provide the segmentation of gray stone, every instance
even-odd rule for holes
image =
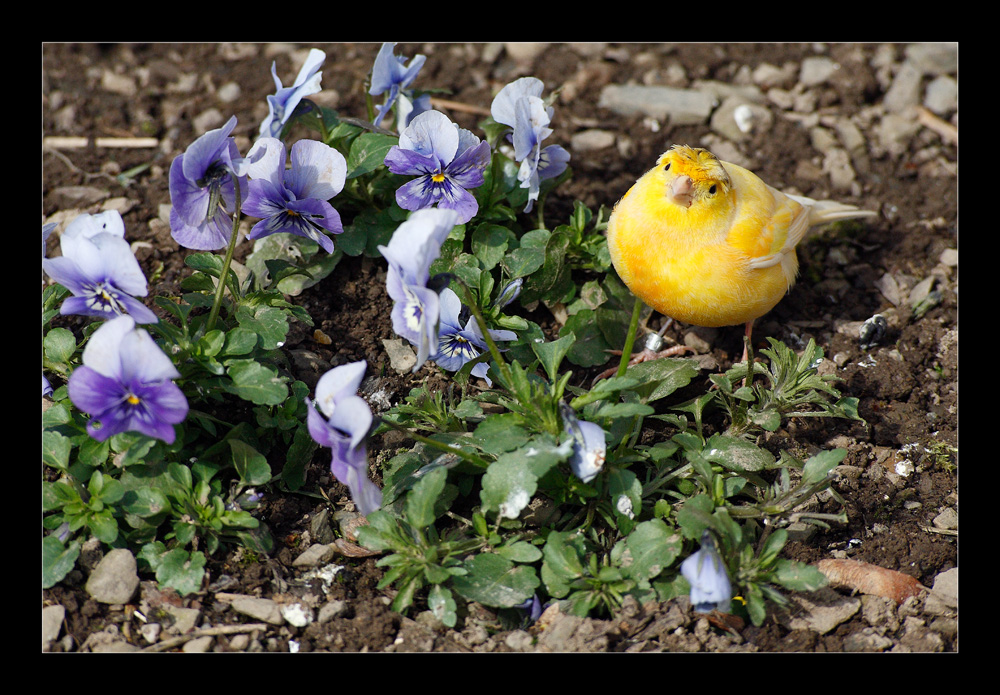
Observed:
[[[126,549],[112,549],[98,564],[92,572],[86,584],[85,589],[90,596],[101,603],[112,604],[123,604],[128,602],[134,594],[139,584],[136,561],[131,552]]]
[[[621,115],[634,115],[639,114],[661,119],[669,118],[671,124],[678,125],[701,124],[707,121],[715,105],[715,98],[710,94],[699,90],[681,89],[663,86],[607,85],[602,90],[599,102],[600,107],[609,109]]]
[[[278,604],[269,599],[260,598],[249,596],[239,596],[233,599],[231,606],[234,610],[253,619],[263,621],[275,625],[280,625],[284,624],[284,619]]]
[[[837,63],[828,57],[824,56],[811,56],[804,59],[802,62],[799,75],[799,82],[806,87],[815,86],[826,82],[840,67]]]
[[[48,651],[51,645],[58,637],[60,633],[65,615],[65,608],[59,604],[42,608],[42,651]]]

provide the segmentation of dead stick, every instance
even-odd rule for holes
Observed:
[[[431,101],[432,106],[463,112],[486,116],[491,116],[491,111],[485,108],[444,99],[434,98],[432,96]]]
[[[150,652],[159,652],[179,646],[191,640],[204,636],[211,636],[235,634],[257,630],[265,630],[270,626],[263,623],[252,623],[247,624],[220,626],[197,630],[150,646],[143,649],[143,651]]]
[[[126,138],[106,137],[99,137],[93,140],[97,148],[116,148],[120,149],[131,148],[155,148],[159,146],[159,139],[149,137],[130,137]],[[87,147],[90,142],[90,138],[74,136],[45,136],[43,140],[43,147],[54,149],[79,149]]]

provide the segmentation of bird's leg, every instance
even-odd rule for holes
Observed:
[[[748,374],[752,384],[753,368],[748,362],[749,358],[749,347],[751,343],[752,329],[754,321],[753,319],[745,324],[745,337],[743,343],[744,344],[742,357],[740,362],[747,365]],[[747,377],[742,380],[741,386],[747,385]]]
[[[694,349],[683,345],[662,349],[664,344],[663,336],[665,332],[673,322],[673,318],[667,317],[660,329],[657,333],[648,333],[645,337],[643,350],[630,359],[629,366],[655,359],[677,356],[689,351],[694,353]],[[609,377],[617,372],[617,367],[604,371],[595,378],[593,383]],[[617,350],[608,350],[610,354],[622,355],[622,351]]]

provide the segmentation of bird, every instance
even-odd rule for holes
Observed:
[[[809,228],[840,220],[877,216],[876,212],[833,201],[818,200],[777,190],[743,167],[721,160],[706,149],[675,144],[658,158],[656,166],[643,174],[614,207],[607,223],[607,242],[612,263],[622,281],[639,300],[670,319],[701,327],[745,326],[743,362],[747,361],[747,347],[754,322],[777,305],[794,284],[798,271],[796,248]],[[652,357],[648,349],[635,362]]]

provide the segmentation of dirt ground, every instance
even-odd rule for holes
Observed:
[[[785,556],[813,563],[838,554],[911,575],[929,588],[941,572],[957,567],[957,532],[933,523],[942,512],[957,509],[957,265],[942,262],[943,253],[957,248],[957,144],[938,128],[921,126],[896,149],[877,146],[882,100],[907,51],[904,45],[810,44],[562,44],[502,47],[479,44],[402,44],[396,54],[428,56],[415,87],[448,89],[441,97],[473,108],[443,109],[461,126],[474,130],[499,87],[520,75],[534,75],[561,93],[555,105],[552,140],[571,148],[574,177],[546,204],[546,220],[565,220],[577,198],[593,209],[612,206],[672,142],[710,147],[722,140],[708,125],[653,124],[644,115],[622,116],[598,105],[604,85],[629,83],[691,87],[706,79],[740,85],[761,65],[792,66],[777,85],[795,96],[803,59],[827,55],[841,67],[813,92],[812,112],[793,119],[772,98],[761,103],[774,116],[769,127],[734,144],[746,166],[773,185],[817,198],[834,198],[882,213],[849,237],[815,234],[800,247],[800,279],[791,292],[754,330],[758,348],[771,335],[794,347],[813,337],[823,349],[844,395],[858,397],[864,423],[830,420],[792,421],[767,439],[767,448],[808,454],[837,446],[849,450],[836,489],[846,502],[847,523],[788,544]],[[168,164],[200,134],[237,115],[236,142],[244,153],[267,111],[265,97],[274,91],[270,65],[289,86],[310,46],[261,44],[46,44],[42,46],[43,135],[156,138],[153,148],[64,147],[43,152],[43,221],[64,211],[91,212],[117,205],[147,277],[159,270],[160,282],[150,293],[171,294],[183,273],[185,252],[172,239],[166,222]],[[417,612],[405,618],[389,610],[374,558],[336,557],[344,568],[322,599],[343,602],[333,616],[303,627],[266,625],[249,633],[249,646],[235,634],[216,636],[210,648],[217,651],[514,651],[516,627],[484,607],[464,617],[454,631],[433,625]],[[210,557],[207,588],[186,598],[156,592],[154,582],[145,581],[136,602],[197,608],[199,628],[253,622],[218,594],[249,594],[286,603],[313,590],[293,561],[317,533],[313,522],[324,510],[332,517],[350,498],[329,472],[329,454],[320,450],[313,461],[305,491],[329,495],[270,495],[260,514],[277,539],[274,555],[249,562],[236,550]],[[311,388],[329,365],[364,359],[393,404],[423,379],[444,380],[433,365],[412,376],[391,370],[382,340],[392,338],[384,262],[346,257],[331,276],[296,298],[333,343],[321,345],[303,325],[293,329],[286,346]],[[868,606],[823,635],[775,616],[724,640],[701,637],[695,646],[706,651],[841,651],[857,649],[874,630],[886,640],[880,651],[902,645],[915,621],[939,637],[926,643],[932,651],[957,651],[955,619],[925,614],[920,600],[898,607],[888,602],[878,620]],[[43,604],[65,607],[64,638],[51,651],[92,649],[94,633],[118,632],[144,648],[132,607],[101,605],[87,596],[86,565],[43,594]],[[632,609],[588,628],[605,637],[576,648],[609,651],[686,649],[681,639],[705,628],[690,614],[656,636],[641,632],[677,607],[666,604]],[[324,44],[323,92],[314,98],[348,116],[364,117],[363,86],[378,44]],[[847,188],[835,189],[808,125],[827,124],[835,116],[851,117],[866,141],[852,159],[856,178]],[[735,327],[702,333],[720,367],[739,359],[742,329]],[[889,320],[886,337],[868,352],[858,347],[857,325],[880,311]],[[910,290],[935,277],[929,311],[914,319],[907,300]],[[573,136],[596,129],[614,134],[613,146],[575,151]],[[401,443],[387,436],[369,444],[372,460]],[[557,332],[554,317],[540,310],[530,318]],[[673,326],[668,336],[681,342],[689,326]],[[146,164],[123,185],[116,175]],[[589,382],[596,370],[574,374],[574,383]]]

